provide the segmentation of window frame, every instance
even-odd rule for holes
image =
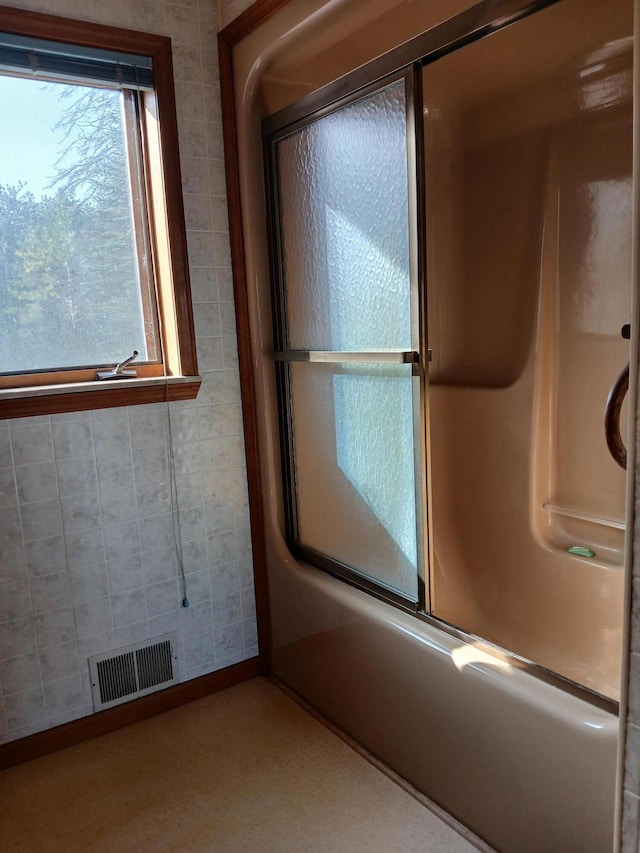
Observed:
[[[144,139],[135,142],[145,146],[142,178],[146,194],[148,239],[154,274],[155,299],[159,330],[158,362],[137,365],[137,378],[113,381],[95,381],[96,365],[84,368],[5,375],[0,378],[0,418],[29,416],[195,398],[201,382],[198,372],[178,143],[178,132],[170,38],[162,36],[0,6],[0,31],[52,41],[152,57],[154,71],[154,91],[140,93],[140,128]],[[143,237],[136,227],[136,243]]]

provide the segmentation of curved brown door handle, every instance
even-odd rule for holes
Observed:
[[[614,383],[609,393],[605,411],[605,434],[608,448],[613,458],[618,465],[626,470],[627,464],[627,451],[620,432],[620,418],[623,402],[629,386],[629,364],[627,364]]]

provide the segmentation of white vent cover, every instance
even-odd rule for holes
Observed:
[[[94,710],[99,711],[163,689],[177,682],[176,634],[175,632],[113,651],[93,656],[88,659],[91,681]]]

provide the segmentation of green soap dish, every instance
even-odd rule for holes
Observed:
[[[583,557],[592,558],[596,556],[596,553],[591,549],[587,547],[581,546],[572,546],[567,549],[569,554]]]

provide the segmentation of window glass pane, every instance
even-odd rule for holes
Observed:
[[[290,349],[370,350],[411,348],[406,126],[404,80],[382,90],[313,123],[278,143],[278,158],[282,246],[287,317]]]
[[[119,90],[0,76],[0,99],[4,113],[12,118],[0,127],[0,373],[20,372],[117,362],[137,349],[142,360],[148,358],[135,237],[125,116],[125,97]]]
[[[342,365],[324,365],[292,363],[290,367],[293,431],[299,536],[299,544],[320,552],[417,601],[416,503],[413,436],[413,396],[415,389],[410,366]]]

